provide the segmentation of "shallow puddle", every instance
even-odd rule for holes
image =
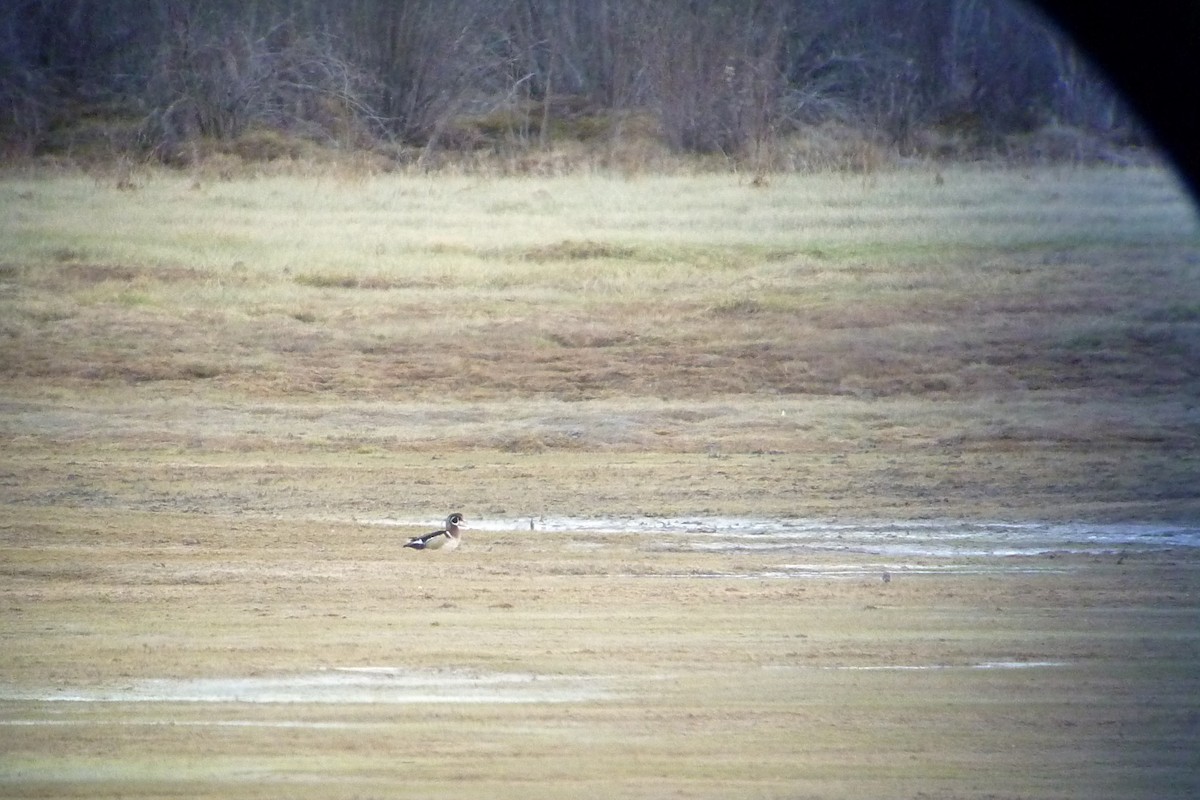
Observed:
[[[1200,547],[1200,527],[1133,523],[1129,524],[972,522],[949,520],[886,522],[845,522],[804,519],[763,519],[728,517],[609,517],[605,518],[529,517],[512,519],[470,519],[472,529],[481,533],[521,533],[532,536],[560,533],[604,535],[627,533],[646,534],[648,549],[724,552],[736,551],[837,552],[878,555],[896,559],[913,558],[1037,556],[1055,553],[1088,554]],[[437,522],[383,519],[362,522],[381,525],[436,525]]]
[[[95,703],[291,703],[346,704],[367,703],[400,704],[433,703],[564,703],[604,699],[610,694],[598,679],[578,676],[545,676],[517,673],[485,673],[462,671],[412,671],[396,667],[347,667],[321,670],[308,673],[266,676],[144,680],[117,686],[80,689],[67,687],[24,689],[0,685],[0,700]]]
[[[77,688],[17,688],[0,685],[0,702],[27,701],[65,703],[73,705],[118,704],[153,707],[195,703],[223,705],[304,704],[543,703],[594,702],[616,697],[602,678],[579,676],[538,676],[530,674],[457,672],[413,673],[396,667],[338,668],[310,673],[262,677],[145,680],[121,686]],[[105,725],[116,724],[130,726],[181,725],[208,727],[288,728],[355,728],[387,726],[386,722],[329,720],[235,718],[186,720],[173,713],[162,717],[148,716],[82,718],[62,717],[0,719],[0,727]],[[1069,662],[1013,660],[957,664],[896,664],[772,665],[764,668],[775,670],[861,671],[869,672],[967,670],[1016,670],[1067,667]],[[642,676],[650,682],[672,679],[669,675]]]
[[[961,669],[982,670],[1033,669],[1062,667],[1069,666],[1068,662],[1048,661],[991,661],[962,665],[940,664],[880,665],[840,665],[820,667],[817,669],[837,671],[924,671]]]
[[[1072,570],[1066,567],[1010,562],[989,563],[971,562],[959,562],[947,559],[941,563],[886,562],[855,564],[813,564],[801,565],[783,564],[767,570],[745,571],[714,570],[683,573],[626,573],[622,576],[652,579],[753,579],[876,580],[889,581],[894,578],[920,576],[977,576],[1033,574],[1046,575],[1065,574]]]

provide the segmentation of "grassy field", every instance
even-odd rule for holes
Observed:
[[[1200,513],[1200,242],[1194,211],[1168,173],[1150,169],[1017,171],[959,168],[860,175],[779,176],[764,186],[730,176],[500,178],[336,173],[237,178],[152,171],[113,177],[14,171],[0,176],[0,639],[0,797],[419,797],[1190,798],[1200,791],[1194,748],[1200,719],[1200,557],[1189,548],[916,559],[926,570],[908,574],[872,553],[676,547],[640,533],[526,532],[526,521],[552,516],[692,515],[856,521],[937,519],[1198,524]],[[455,509],[484,524],[453,554],[417,554],[398,545]],[[339,684],[377,700],[255,702],[269,688]],[[786,559],[811,565],[815,578],[780,575]]]
[[[21,479],[8,499],[19,504],[56,491],[62,501],[136,508],[438,518],[449,505],[486,515],[664,513],[1133,519],[1196,518],[1200,423],[1200,252],[1194,214],[1167,174],[1149,170],[975,171],[946,171],[941,184],[925,173],[783,177],[762,188],[726,175],[623,179],[587,175],[557,178],[271,176],[233,183],[155,172],[119,184],[86,176],[9,175],[1,182],[0,365],[4,424]],[[62,485],[62,459],[71,459],[78,485]],[[296,471],[303,491],[276,492]]]

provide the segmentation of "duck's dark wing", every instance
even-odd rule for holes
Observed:
[[[435,540],[438,537],[448,537],[448,530],[440,530],[420,536],[411,538],[404,546],[416,549],[424,549],[430,545],[431,540]]]

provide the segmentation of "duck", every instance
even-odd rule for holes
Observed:
[[[420,550],[428,549],[449,551],[457,548],[460,543],[460,529],[468,527],[462,513],[456,512],[449,515],[446,519],[444,529],[433,532],[409,539],[404,547]]]

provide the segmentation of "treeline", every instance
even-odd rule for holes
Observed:
[[[543,147],[558,137],[619,137],[638,123],[674,151],[747,157],[808,126],[835,123],[866,132],[902,155],[929,147],[928,131],[948,132],[978,148],[994,146],[1008,136],[1056,126],[1114,139],[1140,136],[1128,112],[1077,53],[1035,12],[1010,0],[342,0],[5,0],[0,5],[0,136],[9,155],[50,151],[85,120],[100,121],[115,145],[166,160],[183,158],[191,142],[235,140],[251,131],[272,131],[341,147],[392,147],[392,152],[424,153],[515,145]]]

